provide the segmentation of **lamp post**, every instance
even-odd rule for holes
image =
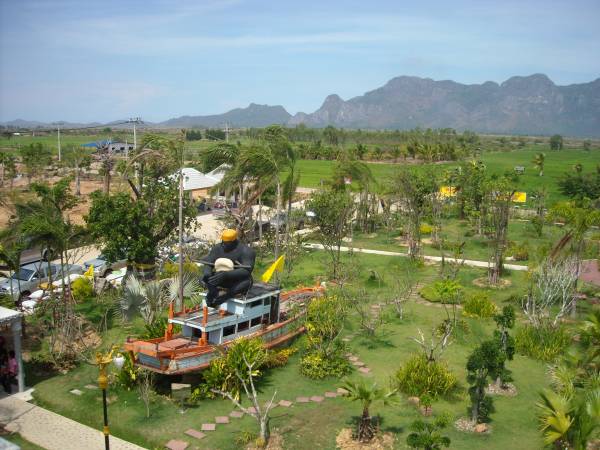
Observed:
[[[107,406],[106,390],[108,386],[108,379],[106,371],[106,367],[112,362],[119,370],[124,366],[125,358],[119,353],[113,357],[113,353],[118,350],[116,346],[113,346],[107,353],[97,352],[96,355],[96,364],[99,368],[98,385],[102,391],[103,403],[103,416],[104,422],[103,431],[105,442],[105,450],[110,450],[109,439],[108,413]]]

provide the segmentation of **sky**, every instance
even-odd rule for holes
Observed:
[[[394,76],[407,75],[453,80],[463,83],[501,82],[515,75],[546,74],[558,85],[588,82],[600,77],[600,4],[599,0],[539,1],[486,0],[420,1],[391,0],[347,1],[331,0],[275,1],[253,0],[119,0],[0,0],[0,121],[20,119],[45,121],[102,122],[138,116],[152,123],[183,115],[217,114],[253,103],[284,106],[290,113],[315,111],[327,95],[336,93],[346,100],[381,86]]]

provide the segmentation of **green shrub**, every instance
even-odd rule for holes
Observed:
[[[4,307],[10,309],[14,309],[15,307],[15,302],[11,295],[0,295],[0,307]]]
[[[82,277],[73,281],[71,285],[71,290],[74,300],[79,302],[84,300],[93,296],[94,294],[93,286],[91,280],[86,277]]]
[[[462,290],[462,286],[456,281],[448,279],[445,279],[423,287],[419,292],[423,298],[431,302],[450,304],[454,304],[459,302],[459,295]]]
[[[512,256],[515,261],[524,261],[528,260],[529,256],[529,248],[527,244],[523,243],[519,244],[512,242],[509,246],[507,252],[507,256]]]
[[[518,329],[515,336],[516,349],[519,353],[542,361],[551,362],[566,349],[570,343],[571,338],[567,330],[562,326],[553,327],[549,324],[543,324],[538,327],[527,325]]]
[[[192,396],[193,400],[204,397],[214,397],[215,395],[210,389],[214,389],[229,393],[239,401],[242,387],[241,382],[236,374],[240,374],[247,382],[249,380],[247,367],[245,361],[251,364],[255,363],[253,370],[253,376],[255,380],[262,375],[260,368],[263,367],[266,357],[266,351],[260,338],[248,339],[241,338],[237,340],[225,350],[222,351],[222,355],[212,361],[207,369],[202,373],[205,382],[193,391]]]
[[[433,228],[431,225],[424,223],[423,222],[420,226],[420,231],[421,235],[428,235],[432,234],[433,230]]]
[[[168,321],[167,317],[161,317],[156,319],[153,324],[145,324],[144,326],[145,330],[141,337],[144,339],[151,339],[165,336],[165,332],[168,325]],[[181,326],[174,323],[173,329],[173,333],[176,334],[181,331]]]
[[[160,274],[159,279],[166,279],[171,278],[179,274],[179,264],[171,261],[167,261],[164,265]],[[194,262],[188,261],[184,261],[183,268],[184,272],[188,272],[195,275],[200,275],[201,270]]]
[[[438,362],[430,362],[423,354],[415,354],[396,372],[394,380],[399,390],[407,395],[418,396],[428,395],[434,398],[447,395],[453,391],[457,386],[457,378],[447,367],[444,363]]]
[[[281,367],[286,365],[288,361],[290,356],[297,352],[297,347],[289,347],[284,349],[274,350],[268,351],[265,362],[265,367],[270,368]]]
[[[347,359],[344,357],[341,351],[326,356],[321,352],[315,351],[306,354],[302,356],[300,364],[300,373],[305,376],[314,379],[322,379],[328,377],[333,377],[340,378],[350,373],[351,371],[351,366]]]
[[[137,385],[138,381],[138,376],[141,369],[134,365],[130,353],[126,352],[127,353],[123,353],[125,360],[124,364],[121,370],[113,372],[113,382],[118,386],[124,389],[129,390],[133,389]]]
[[[469,295],[463,304],[463,315],[469,317],[488,318],[494,316],[498,311],[497,306],[491,301],[486,293],[474,293],[476,294]]]

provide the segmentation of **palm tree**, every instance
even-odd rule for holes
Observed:
[[[360,382],[349,381],[345,381],[342,387],[346,392],[344,396],[350,400],[360,402],[362,407],[362,414],[357,426],[357,437],[360,442],[368,442],[374,437],[374,428],[369,410],[373,403],[377,401],[381,401],[385,404],[390,403],[395,395],[397,391],[390,391],[378,387],[376,383],[368,387],[362,379]]]
[[[532,161],[533,165],[534,164],[535,168],[539,170],[539,177],[543,176],[544,167],[545,159],[545,153],[537,153]]]

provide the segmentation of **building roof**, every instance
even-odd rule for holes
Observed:
[[[225,174],[231,167],[230,165],[226,164],[222,164],[206,174],[208,176],[212,178],[218,179],[220,181],[222,180]]]
[[[22,313],[14,310],[2,307],[0,307],[0,324],[14,322],[20,320]]]
[[[205,174],[193,168],[183,168],[184,183],[183,184],[184,191],[186,191],[211,188],[221,181],[222,176],[219,178],[215,176],[211,176],[210,174]]]

